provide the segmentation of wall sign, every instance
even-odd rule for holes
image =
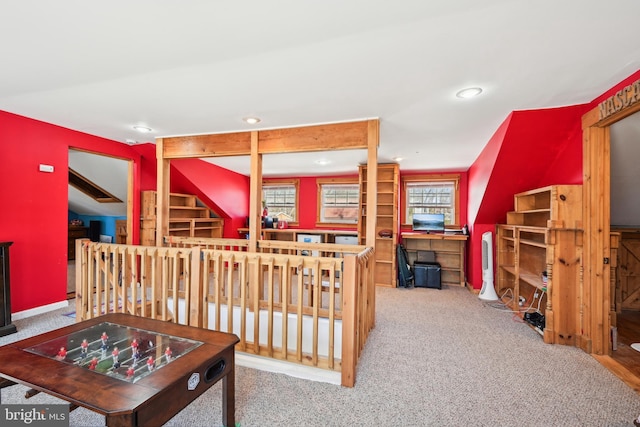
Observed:
[[[602,120],[622,110],[623,109],[640,102],[640,80],[639,80],[625,87],[609,98],[599,104],[599,120]]]

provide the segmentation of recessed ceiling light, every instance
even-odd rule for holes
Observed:
[[[482,89],[478,87],[470,87],[472,88],[467,88],[463,89],[456,93],[456,96],[460,98],[471,98],[476,96],[482,93]]]
[[[403,159],[403,157],[397,156],[396,157],[392,157],[391,160],[398,162],[402,161]]]
[[[327,159],[317,159],[319,160],[315,160],[315,163],[319,165],[327,165],[331,163],[331,161]]]
[[[152,131],[152,129],[148,127],[140,125],[137,125],[133,126],[133,128],[138,131],[144,133],[148,133]]]
[[[261,120],[260,118],[254,117],[246,117],[242,119],[249,124],[256,124],[260,122]]]

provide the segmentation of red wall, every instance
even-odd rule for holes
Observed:
[[[0,240],[14,242],[10,249],[11,293],[12,313],[66,300],[67,270],[68,195],[68,149],[72,147],[135,161],[135,173],[139,175],[139,156],[127,145],[5,112],[0,111],[0,198],[4,206],[0,210]],[[54,166],[54,173],[39,172],[38,167],[42,163]],[[134,207],[134,215],[139,216],[139,202]],[[133,233],[137,236],[139,227]]]
[[[506,222],[506,212],[513,209],[513,195],[519,192],[554,184],[582,184],[582,142],[581,117],[589,108],[585,105],[560,108],[512,112],[498,129],[469,170],[469,216],[471,236],[468,243],[467,279],[470,284],[478,290],[482,285],[481,262],[481,234],[487,231],[495,231],[495,224]]]

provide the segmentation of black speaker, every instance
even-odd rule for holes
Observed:
[[[98,242],[100,237],[101,229],[101,221],[93,221],[93,220],[89,222],[89,230],[88,235],[89,239],[93,242]]]

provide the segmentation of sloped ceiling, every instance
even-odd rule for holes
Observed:
[[[364,0],[303,2],[289,0],[226,2],[187,0],[175,2],[111,0],[106,7],[102,2],[67,0],[47,1],[27,0],[3,3],[0,19],[0,56],[0,109],[124,143],[154,142],[156,137],[297,126],[372,118],[381,119],[379,162],[389,162],[400,156],[401,170],[467,170],[509,112],[588,103],[640,68],[640,47],[637,18],[640,14],[639,0],[537,0],[459,0],[454,2],[414,0],[388,2]],[[268,176],[354,173],[367,154],[356,151],[265,158],[263,174]],[[220,158],[210,161],[244,175],[250,172],[248,159]],[[478,97],[466,101],[454,95],[459,89],[479,85],[485,91]],[[253,127],[242,120],[246,116],[258,116],[263,120]],[[141,123],[153,131],[141,135],[132,128]],[[330,163],[323,166],[316,162],[321,156]]]
[[[120,199],[124,203],[100,203],[73,187],[69,184],[69,210],[81,215],[116,216],[127,216],[127,194],[128,162],[123,160],[113,158],[75,150],[69,150],[69,167],[73,169],[108,192]]]
[[[71,0],[44,1],[24,0],[3,4],[0,20],[0,56],[0,109],[117,141],[155,142],[155,137],[296,126],[379,117],[381,122],[379,162],[387,162],[399,155],[402,170],[467,170],[509,112],[587,103],[640,68],[637,18],[640,14],[638,0],[538,0],[378,1],[362,0],[305,2],[288,0],[227,2],[194,0],[175,2],[149,0],[96,2]],[[327,153],[328,166],[316,164],[317,156],[278,157],[265,162],[264,175],[350,173],[365,159],[364,153]],[[248,163],[221,157],[216,163],[240,173],[249,174]],[[481,96],[468,100],[457,98],[454,93],[470,85],[484,88]],[[256,115],[263,121],[251,127],[241,118]],[[153,129],[143,135],[132,128],[140,123]]]

